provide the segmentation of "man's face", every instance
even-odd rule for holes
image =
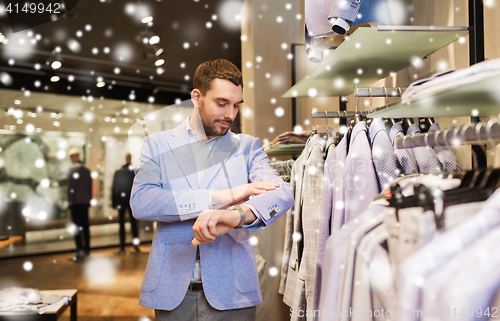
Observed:
[[[226,134],[238,112],[240,104],[243,102],[242,95],[242,86],[236,86],[228,80],[219,79],[217,78],[212,81],[210,89],[206,92],[205,96],[201,96],[200,98],[198,107],[200,116],[207,136],[222,136]]]

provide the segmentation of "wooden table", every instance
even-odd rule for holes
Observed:
[[[0,321],[21,321],[19,320],[28,321],[56,321],[70,305],[70,315],[71,313],[70,320],[73,321],[77,321],[77,289],[69,289],[67,290],[54,290],[38,291],[42,294],[59,295],[61,296],[66,295],[71,297],[71,299],[66,306],[65,304],[47,311],[43,314],[16,313],[14,312],[0,312]]]

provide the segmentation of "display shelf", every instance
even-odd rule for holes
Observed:
[[[395,104],[386,109],[383,108],[367,115],[368,118],[382,117],[387,118],[418,117],[448,117],[471,116],[488,116],[500,113],[500,94],[498,89],[498,85],[500,81],[500,75],[496,75],[477,82],[462,85],[452,89],[444,91],[428,97],[411,101],[403,104]]]
[[[265,150],[266,153],[271,156],[284,155],[296,155],[301,153],[305,146],[305,144],[290,144],[288,145],[278,145],[269,149]]]
[[[468,33],[468,27],[430,27],[408,26],[379,26],[375,28],[358,28],[354,33],[327,56],[318,66],[282,95],[282,97],[336,96],[345,96],[353,92],[354,86],[365,87],[409,65],[415,59],[420,59],[445,46]]]

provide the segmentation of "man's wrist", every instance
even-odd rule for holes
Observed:
[[[235,211],[239,214],[240,220],[238,225],[233,228],[237,229],[242,228],[245,223],[246,219],[246,214],[244,209],[238,205],[234,205],[230,207],[229,206],[228,210]]]

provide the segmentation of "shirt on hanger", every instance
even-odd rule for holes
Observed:
[[[356,250],[356,254],[354,276],[352,286],[352,293],[351,306],[354,313],[351,319],[356,321],[387,320],[386,315],[380,311],[396,311],[397,304],[396,285],[393,271],[387,250],[384,246],[387,240],[388,234],[385,225],[381,224],[369,232],[364,236]],[[374,314],[373,311],[379,311],[379,313]]]
[[[461,171],[461,168],[459,164],[455,154],[452,149],[445,146],[434,146],[433,148],[436,153],[439,160],[442,165],[443,170],[445,170],[449,172],[454,171]],[[440,130],[440,127],[438,123],[433,123],[430,127],[428,131],[429,133]]]
[[[334,186],[334,173],[333,169],[335,165],[335,144],[328,148],[329,139],[327,142],[327,157],[324,166],[323,187],[319,218],[318,240],[316,266],[315,287],[313,303],[313,309],[317,310],[319,306],[319,301],[321,285],[323,259],[326,243],[331,233],[331,226],[333,210],[333,204],[335,203],[333,190]]]
[[[376,174],[379,192],[389,187],[391,182],[399,176],[403,171],[386,130],[384,121],[380,118],[376,118],[372,122],[369,129],[369,133],[372,149],[372,159]]]
[[[404,172],[405,173],[418,173],[418,168],[414,153],[411,148],[404,149],[400,149],[396,148],[396,137],[404,137],[404,133],[402,128],[402,124],[400,122],[396,122],[392,127],[390,131],[390,137],[396,154]]]
[[[382,221],[378,217],[380,213],[384,211],[386,207],[378,205],[371,206],[352,221],[336,231],[328,238],[325,248],[325,252],[323,262],[323,270],[319,302],[319,310],[322,312],[320,320],[337,320],[335,317],[335,312],[342,309],[339,303],[344,280],[344,275],[348,267],[347,266],[348,257],[354,258],[354,254],[347,255],[351,249],[350,244],[351,236],[355,230],[362,228],[365,232]]]
[[[425,173],[440,172],[442,169],[441,164],[438,159],[435,151],[430,147],[416,147],[412,148],[417,162],[420,173]],[[411,135],[420,134],[421,132],[418,124],[411,124],[407,131],[407,135]]]
[[[349,222],[367,208],[369,204],[379,192],[374,168],[372,158],[372,153],[367,134],[366,122],[362,121],[357,124],[353,127],[350,137],[350,142],[349,151],[346,157],[344,171],[344,224]]]
[[[442,279],[436,279],[431,276],[426,284],[434,281],[438,288],[436,296],[429,306],[432,312],[437,309],[437,313],[430,313],[422,319],[427,320],[487,320],[488,316],[478,310],[486,311],[494,297],[496,292],[500,286],[500,252],[497,250],[500,243],[500,228],[496,228],[471,245],[465,250],[460,253],[440,269],[444,269],[450,273],[444,274],[439,274],[440,270],[436,272]],[[428,289],[424,287],[424,303],[425,301],[425,294]],[[466,310],[465,315],[461,315],[464,308]],[[474,312],[471,314],[469,308],[472,308]]]
[[[443,234],[438,238],[429,243],[402,262],[398,274],[398,310],[409,310],[420,309],[422,302],[422,292],[425,281],[429,275],[441,267],[458,253],[483,236],[487,232],[500,226],[500,190],[497,190],[484,204],[475,216],[447,232]],[[418,320],[412,316],[402,318],[405,320]]]
[[[482,313],[476,316],[476,309],[480,308],[484,312],[495,295],[496,290],[500,287],[500,270],[492,267],[500,265],[500,256],[496,250],[500,241],[500,228],[496,228],[458,254],[436,271],[427,279],[423,288],[423,307],[432,312],[424,315],[423,320],[442,320],[451,319],[486,320],[487,316]],[[474,307],[474,313],[472,317],[467,313],[467,319],[459,313],[464,307],[467,311],[469,307]],[[447,317],[447,311],[451,318]]]
[[[325,140],[318,135],[314,135],[309,141],[301,156],[303,159],[295,164],[299,163],[301,167],[302,177],[301,186],[299,191],[299,202],[294,210],[293,215],[288,216],[293,222],[293,234],[290,236],[292,240],[288,267],[284,284],[279,288],[283,290],[284,298],[284,302],[291,307],[300,310],[305,310],[313,305],[314,283],[316,268],[317,231],[319,227],[319,211],[323,174],[323,159],[322,148]],[[292,321],[296,318],[292,316]]]

